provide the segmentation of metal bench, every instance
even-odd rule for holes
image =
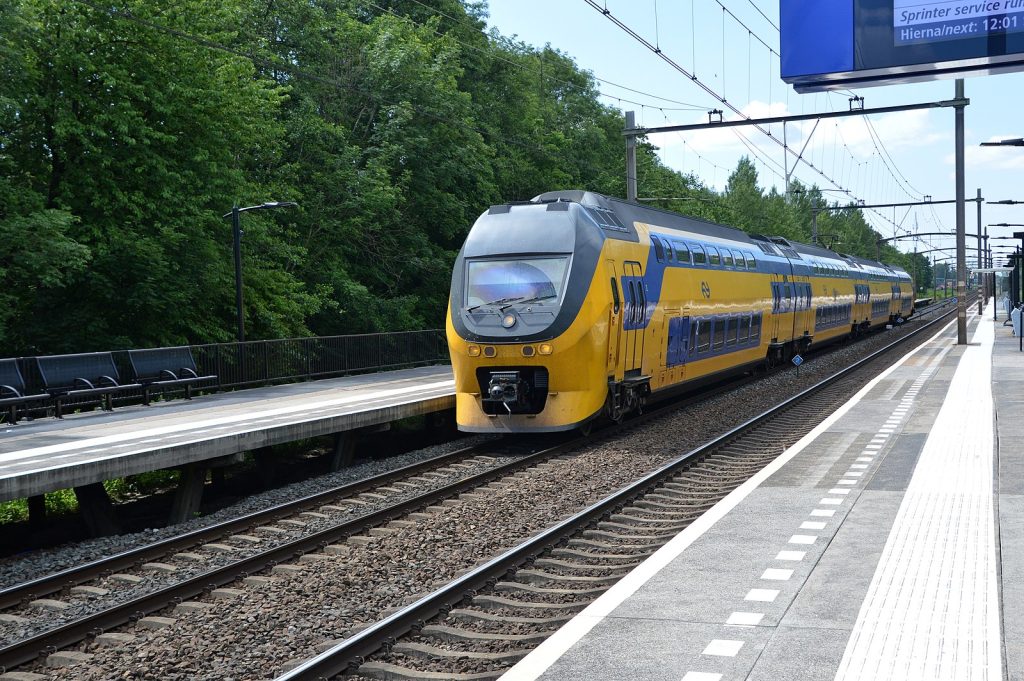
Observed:
[[[155,388],[164,388],[185,387],[185,399],[191,399],[191,387],[202,382],[217,380],[217,375],[200,376],[189,346],[136,350],[129,350],[128,355],[135,377],[135,381],[143,386],[144,404],[150,405],[150,391]]]
[[[136,390],[142,387],[139,383],[121,384],[111,353],[96,352],[64,355],[42,356],[35,358],[47,392],[54,400],[56,418],[63,418],[62,405],[64,400],[70,398],[98,396],[104,409],[112,412],[112,396],[125,391]]]
[[[10,424],[18,423],[17,407],[33,401],[50,400],[49,393],[25,395],[27,389],[16,359],[0,359],[0,407],[6,407]]]

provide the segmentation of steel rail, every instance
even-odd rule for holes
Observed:
[[[463,601],[472,598],[479,589],[494,585],[500,578],[514,572],[522,565],[537,558],[545,550],[567,540],[574,534],[657,487],[661,481],[689,463],[784,412],[802,401],[855,372],[939,323],[956,311],[951,310],[824,380],[806,389],[711,441],[673,460],[626,487],[555,525],[358,633],[280,676],[274,681],[321,681],[358,668],[365,658],[391,646],[399,637],[422,628],[429,619],[449,611]]]
[[[387,523],[399,516],[410,513],[507,475],[511,472],[551,457],[578,445],[582,438],[577,438],[529,454],[515,461],[499,466],[338,525],[285,543],[263,552],[134,599],[107,608],[70,623],[41,633],[0,649],[0,670],[8,670],[31,661],[41,654],[74,644],[99,631],[104,631],[210,591],[241,578],[303,554],[367,531],[371,528]]]
[[[102,576],[106,573],[116,572],[138,563],[150,562],[157,558],[239,531],[254,525],[264,523],[311,508],[318,507],[337,497],[354,495],[399,479],[470,456],[475,451],[483,452],[486,445],[476,445],[428,459],[378,475],[274,506],[242,516],[132,549],[0,590],[0,610],[11,608],[23,603]]]

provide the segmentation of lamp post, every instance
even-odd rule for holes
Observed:
[[[240,227],[240,214],[249,211],[299,206],[294,202],[279,202],[275,201],[241,208],[235,205],[229,213],[222,216],[226,219],[230,217],[232,221],[235,276],[237,328],[237,340],[240,344],[245,341],[243,301],[243,295],[241,249],[241,240],[243,232]]]

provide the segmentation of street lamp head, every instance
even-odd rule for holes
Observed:
[[[1002,146],[1024,147],[1024,138],[1012,138],[1010,139],[1005,139],[992,142],[984,142],[980,143],[980,146],[993,146],[997,147]]]
[[[266,202],[261,205],[261,208],[277,208],[292,207],[296,207],[299,205],[295,202],[286,201],[284,202],[274,201],[272,202]]]
[[[1024,201],[1008,199],[1006,200],[989,201],[985,203],[992,205],[1013,205],[1024,204]]]

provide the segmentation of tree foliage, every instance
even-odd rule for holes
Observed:
[[[600,102],[595,78],[558,49],[533,47],[485,30],[485,4],[464,0],[316,0],[309,2],[178,0],[172,4],[135,0],[0,0],[0,327],[3,355],[224,341],[234,338],[234,290],[229,208],[273,200],[298,202],[300,208],[248,212],[242,217],[246,323],[249,338],[366,332],[439,326],[443,317],[452,261],[474,219],[490,204],[570,187],[624,195],[622,116]],[[637,148],[641,193],[669,199],[661,206],[756,231],[808,240],[812,201],[825,202],[814,187],[788,198],[761,187],[753,164],[743,158],[721,194],[662,165],[650,142]],[[818,215],[819,233],[833,235],[851,253],[873,256],[875,235],[856,209]],[[906,257],[886,248],[882,255],[907,266]]]

